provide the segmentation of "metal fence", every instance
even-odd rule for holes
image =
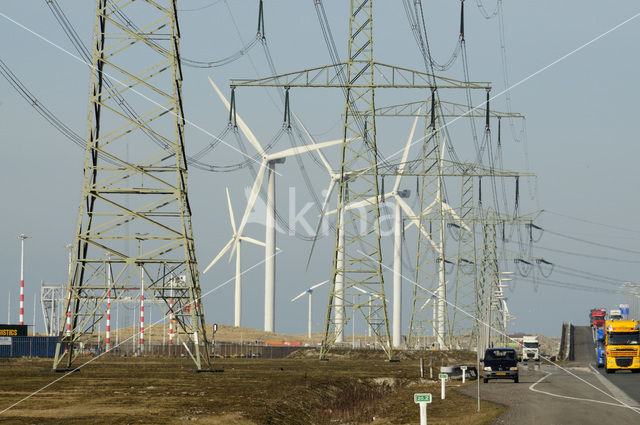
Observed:
[[[110,349],[107,353],[107,345],[103,342],[97,343],[85,343],[78,347],[84,354],[91,355],[99,355],[104,354],[114,356],[148,356],[171,357],[185,357],[189,356],[189,351],[193,352],[193,343],[188,343],[170,344],[161,342],[145,343],[141,350],[139,343],[128,340],[121,343],[111,345]],[[302,349],[311,349],[314,347],[288,346],[278,346],[266,345],[260,342],[256,343],[244,343],[216,342],[210,346],[210,353],[213,357],[226,358],[254,358],[277,359],[284,358],[294,351]]]
[[[57,337],[49,337],[28,336],[24,337],[9,337],[0,342],[0,357],[46,357],[50,358],[55,356],[55,350],[58,339]]]

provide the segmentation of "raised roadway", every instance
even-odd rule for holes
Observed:
[[[640,374],[634,374],[629,371],[618,371],[614,373],[607,374],[604,368],[598,370],[595,360],[595,352],[593,347],[593,343],[590,326],[574,327],[574,335],[575,357],[576,361],[588,362],[592,368],[597,370],[602,376],[621,390],[633,400],[640,403]]]
[[[574,361],[555,364],[543,360],[539,365],[534,362],[520,363],[520,384],[515,384],[511,381],[490,381],[486,385],[480,381],[480,398],[509,406],[507,410],[493,424],[535,425],[540,424],[584,425],[589,424],[607,424],[614,423],[635,424],[640,423],[640,374],[625,373],[607,374],[596,367],[592,335],[589,327],[574,327]],[[460,387],[459,391],[476,398],[478,383]]]

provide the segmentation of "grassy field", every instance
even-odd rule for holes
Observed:
[[[289,358],[278,360],[250,359],[215,359],[214,367],[225,371],[220,373],[193,373],[193,363],[188,359],[102,357],[0,414],[0,423],[49,424],[105,424],[112,423],[135,424],[181,424],[185,423],[227,425],[266,424],[419,424],[418,406],[413,403],[413,394],[417,392],[432,392],[434,400],[428,407],[429,424],[460,424],[471,425],[490,424],[505,408],[489,403],[482,403],[481,412],[477,412],[477,402],[452,390],[461,383],[454,381],[449,382],[446,400],[440,400],[440,383],[419,378],[419,358],[424,358],[427,365],[433,364],[435,377],[439,365],[474,364],[475,354],[462,352],[407,352],[399,363],[388,363],[380,352],[364,351],[337,351],[331,353],[330,360],[321,362],[313,352],[295,353]],[[0,360],[0,412],[62,376],[51,372],[51,359],[22,359]],[[87,357],[76,360],[76,367],[92,358]]]

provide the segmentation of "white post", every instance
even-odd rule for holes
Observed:
[[[342,272],[338,272],[335,277],[334,297],[336,328],[336,343],[340,343],[344,342],[344,276]],[[336,268],[341,271],[344,267],[344,243],[345,239],[344,232],[344,212],[342,208],[339,212],[338,243],[338,250],[336,258]]]
[[[236,251],[235,289],[235,299],[234,322],[234,326],[238,328],[241,324],[241,297],[242,299],[241,284],[242,275],[241,266],[241,248],[242,242],[238,240]]]
[[[274,332],[275,284],[275,190],[275,164],[271,161],[268,166],[268,183],[266,213],[265,258],[265,299],[264,322],[264,330],[268,332]]]
[[[414,403],[419,404],[420,416],[420,425],[427,425],[427,404],[432,402],[432,397],[431,393],[418,393],[414,395]]]
[[[312,337],[312,292],[308,292],[308,338],[311,339]]]
[[[396,201],[395,208],[394,235],[394,242],[393,293],[393,331],[392,333],[393,347],[397,348],[401,345],[402,311],[402,244],[402,219],[402,213],[399,202]]]
[[[445,398],[445,384],[446,378],[440,378],[441,380],[441,399],[444,400]]]

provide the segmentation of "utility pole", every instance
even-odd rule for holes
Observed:
[[[94,333],[105,316],[109,289],[119,294],[139,289],[154,294],[165,314],[169,309],[170,279],[176,275],[186,275],[186,283],[173,291],[174,317],[191,345],[192,358],[198,370],[210,368],[210,364],[187,186],[188,174],[186,158],[180,56],[180,34],[175,0],[157,0],[153,2],[122,2],[118,0],[97,0],[91,70],[90,107],[82,200],[79,210],[70,274],[67,283],[69,294],[67,305],[69,321],[67,332],[59,339],[53,364],[53,370],[70,369],[79,344],[85,335]],[[144,243],[144,251],[137,255],[122,251],[134,239]],[[137,281],[138,270],[145,276],[144,282]],[[103,267],[110,267],[110,284]],[[146,236],[131,236],[136,232]],[[105,251],[110,257],[104,260]]]

